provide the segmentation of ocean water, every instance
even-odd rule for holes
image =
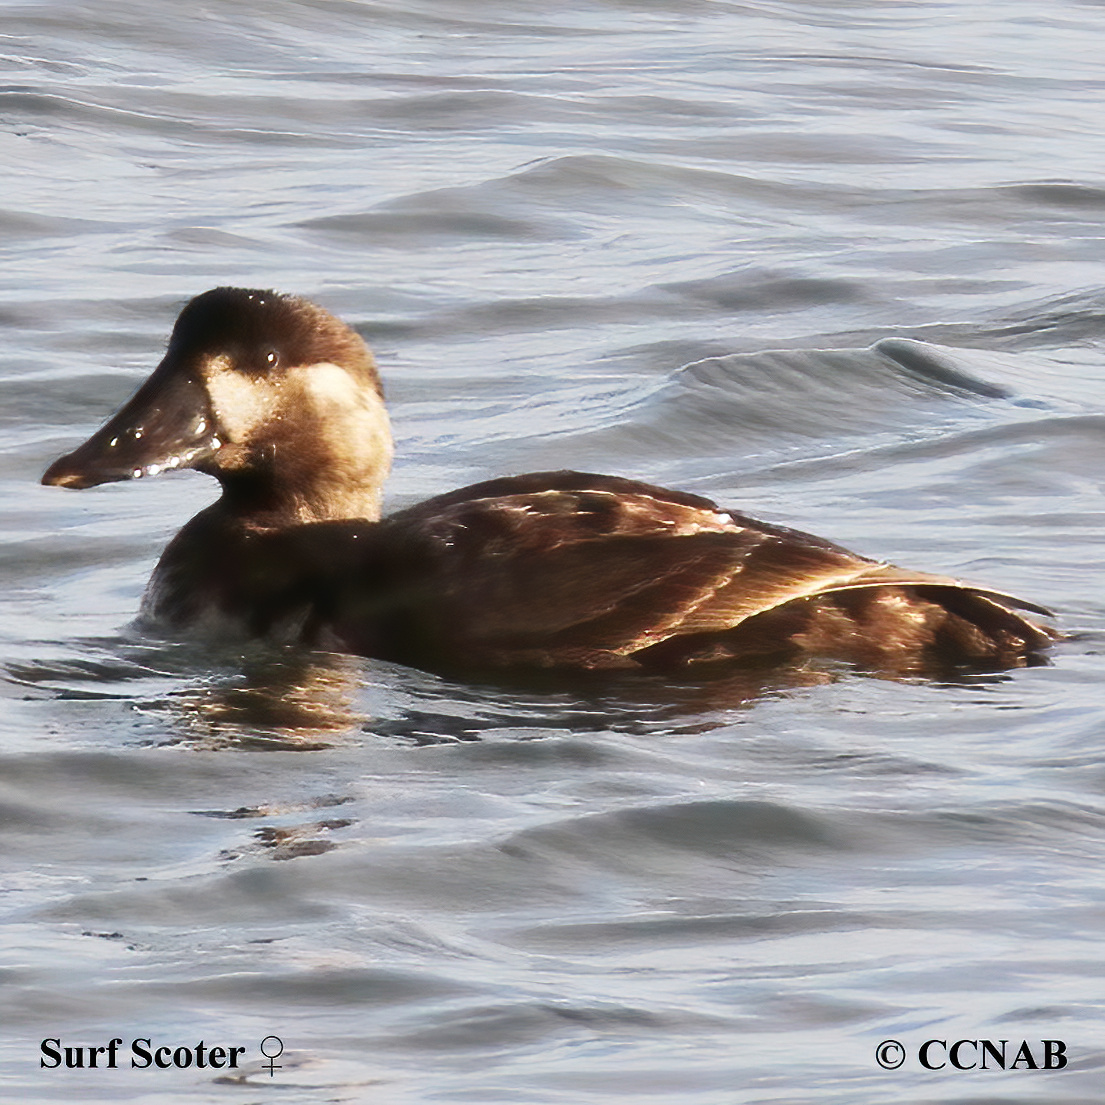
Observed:
[[[0,620],[0,1092],[9,1101],[461,1103],[1100,1103],[1105,1065],[1105,606],[1101,587],[1105,454],[1105,6],[1083,2],[576,0],[555,7],[518,0],[213,0],[200,4],[44,1],[0,4],[0,322],[2,616]],[[1049,606],[1065,636],[1047,665],[944,683],[859,676],[683,684],[656,679],[476,685],[355,658],[145,638],[129,625],[157,553],[215,489],[196,472],[73,493],[37,484],[46,465],[96,429],[158,361],[175,314],[189,297],[218,284],[277,288],[314,298],[355,325],[378,353],[398,437],[392,507],[487,476],[560,466],[624,474],[682,488],[906,566],[967,577]],[[225,1064],[197,1066],[199,1040]]]

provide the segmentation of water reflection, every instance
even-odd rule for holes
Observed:
[[[243,748],[309,751],[333,747],[359,728],[364,718],[357,700],[365,679],[364,662],[353,656],[258,647],[245,650],[203,646],[194,642],[152,641],[133,635],[116,638],[67,642],[65,654],[5,665],[5,678],[25,697],[49,697],[59,700],[125,700],[142,721],[136,735],[139,743],[215,748],[234,745]],[[42,654],[58,647],[42,644]]]
[[[356,700],[362,677],[362,663],[353,657],[336,654],[289,654],[246,658],[238,676],[217,678],[172,697],[172,709],[188,739],[216,745],[231,744],[257,749],[312,751],[334,746],[359,725]]]
[[[731,724],[733,717],[766,700],[791,696],[844,679],[870,678],[899,682],[940,684],[989,683],[1009,679],[1009,672],[942,668],[921,672],[860,671],[846,663],[808,657],[750,667],[718,666],[691,679],[635,672],[499,672],[484,678],[451,678],[345,654],[256,645],[247,650],[205,649],[195,643],[124,639],[79,642],[80,654],[6,666],[8,682],[54,699],[128,701],[141,722],[134,736],[137,743],[211,750],[318,751],[374,740],[415,747],[470,743],[492,738],[527,742],[553,736],[615,733],[666,736],[700,734]]]

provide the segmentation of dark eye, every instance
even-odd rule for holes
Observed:
[[[279,362],[279,354],[274,350],[269,350],[264,357],[264,363],[267,368],[271,369],[276,367]]]

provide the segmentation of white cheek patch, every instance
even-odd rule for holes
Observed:
[[[278,408],[278,387],[265,378],[249,377],[235,370],[226,356],[213,358],[203,367],[207,389],[218,424],[230,444],[247,442],[256,428],[272,419]]]
[[[337,364],[322,362],[292,369],[286,375],[287,398],[311,411],[323,436],[319,443],[319,457],[325,455],[334,469],[355,475],[359,496],[366,474],[375,483],[381,483],[390,465],[392,444],[389,421],[385,405],[375,390]]]
[[[352,411],[364,405],[364,387],[343,368],[329,361],[288,370],[287,379],[296,392],[302,394],[315,410],[323,415],[327,410]]]
[[[285,475],[302,485],[308,471],[320,489],[325,484],[325,502],[311,504],[303,519],[323,517],[379,517],[379,490],[390,466],[392,447],[388,416],[383,402],[374,388],[339,365],[328,362],[293,367],[271,376],[252,376],[235,370],[230,357],[211,357],[202,370],[222,446],[220,462],[225,469],[248,467],[257,461],[261,449],[271,463],[279,454]]]
[[[328,446],[340,452],[343,441],[359,453],[368,442],[374,442],[390,456],[390,426],[385,406],[376,391],[337,364],[321,362],[289,370],[286,377],[289,399],[293,395],[314,413],[319,422],[334,431],[328,437]]]

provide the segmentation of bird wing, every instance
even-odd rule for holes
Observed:
[[[428,502],[390,520],[418,565],[417,618],[433,610],[436,637],[444,636],[481,659],[525,658],[534,663],[610,663],[675,636],[723,631],[788,602],[836,588],[860,585],[863,576],[885,567],[814,536],[721,510],[709,501],[623,480],[558,473],[557,487],[526,476],[523,483],[502,480]]]

